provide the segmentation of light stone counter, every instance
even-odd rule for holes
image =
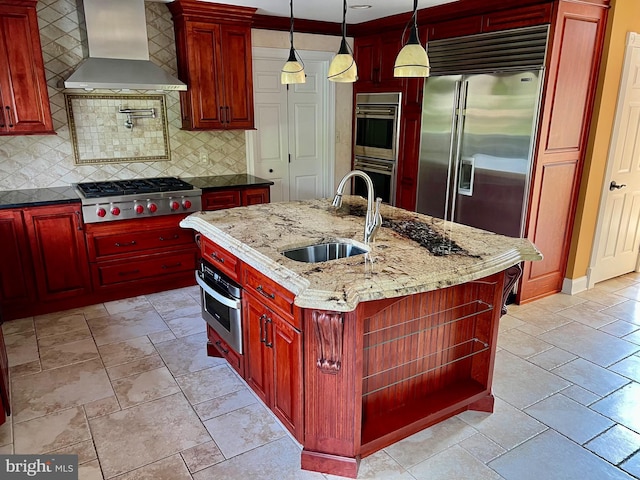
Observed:
[[[344,195],[342,208],[338,211],[331,207],[331,199],[283,203],[272,203],[208,212],[193,213],[179,224],[197,231],[295,294],[295,304],[303,308],[339,311],[344,312],[354,310],[359,302],[409,295],[476,280],[504,270],[522,261],[534,261],[543,258],[538,250],[526,239],[515,239],[396,208],[383,205],[381,212],[385,226],[392,222],[397,228],[408,227],[412,231],[416,225],[424,232],[426,225],[436,234],[454,241],[463,251],[442,256],[432,254],[428,248],[400,234],[389,226],[380,228],[369,254],[318,263],[302,263],[287,258],[280,253],[288,249],[335,239],[345,239],[362,246],[366,201],[359,197]]]

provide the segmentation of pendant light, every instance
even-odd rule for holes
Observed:
[[[355,82],[357,79],[357,67],[351,50],[346,41],[346,20],[347,4],[346,0],[343,0],[343,12],[342,35],[341,44],[339,50],[329,66],[328,80],[336,82]]]
[[[394,67],[394,77],[428,77],[430,72],[430,65],[426,50],[421,45],[418,37],[417,20],[417,12],[418,0],[414,0],[413,14],[410,20],[411,28],[409,39],[397,56]]]
[[[289,58],[282,68],[281,73],[281,84],[297,84],[306,82],[306,77],[302,60],[298,61],[297,53],[294,48],[293,43],[294,20],[293,9],[293,0],[290,0],[290,49]]]

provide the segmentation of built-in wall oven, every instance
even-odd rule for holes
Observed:
[[[202,258],[200,271],[196,271],[196,280],[200,287],[201,292],[202,315],[205,320],[234,351],[241,355],[243,351],[242,338],[242,318],[241,305],[242,287],[217,270],[211,263]]]
[[[361,170],[368,174],[373,182],[376,197],[382,198],[383,202],[394,205],[395,201],[396,168],[398,152],[399,119],[400,115],[401,93],[397,92],[389,93],[360,93],[356,95],[356,118],[354,152],[354,169]],[[358,195],[367,196],[366,185],[360,177],[354,177],[352,192]]]

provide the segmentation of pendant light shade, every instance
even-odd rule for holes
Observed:
[[[294,25],[293,6],[293,0],[290,0],[290,49],[289,58],[281,70],[281,84],[297,84],[306,82],[306,77],[302,60],[298,61],[297,53],[294,48],[293,43],[293,29]]]
[[[351,83],[357,81],[357,67],[351,50],[346,40],[346,17],[347,5],[346,0],[343,0],[343,11],[342,38],[340,48],[336,55],[329,66],[328,77],[329,81]]]
[[[414,0],[413,14],[410,21],[412,24],[409,39],[397,56],[394,67],[394,77],[428,77],[430,72],[430,65],[426,50],[421,45],[418,37],[417,20],[417,5],[418,1]]]

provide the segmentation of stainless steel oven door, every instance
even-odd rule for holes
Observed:
[[[229,346],[239,354],[243,354],[242,335],[241,310],[241,300],[218,290],[207,282],[203,273],[196,270],[196,280],[201,289],[202,316],[209,325],[227,342]]]
[[[356,127],[354,147],[354,151],[355,155],[379,158],[394,161],[397,159],[396,154],[396,149],[398,130],[398,126],[397,117],[398,107],[394,105],[356,105]]]
[[[372,180],[374,187],[375,196],[381,198],[383,202],[391,205],[395,205],[395,170],[396,162],[378,159],[356,157],[354,161],[354,169],[364,171]],[[352,192],[355,195],[360,195],[367,199],[367,191],[365,182],[360,178],[354,177]]]

